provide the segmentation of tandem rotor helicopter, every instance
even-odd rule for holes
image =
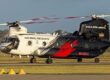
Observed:
[[[106,49],[110,46],[109,35],[109,25],[108,21],[103,18],[108,17],[110,17],[110,15],[91,15],[93,16],[77,17],[72,16],[63,18],[65,19],[84,18],[92,17],[90,18],[92,19],[85,21],[81,22],[80,25],[79,31],[75,31],[74,33],[69,33],[64,35],[56,33],[51,34],[51,33],[40,34],[34,33],[29,33],[27,32],[27,28],[23,26],[20,25],[23,23],[29,24],[32,23],[39,23],[36,21],[40,20],[38,18],[24,21],[18,21],[10,23],[6,23],[0,24],[0,25],[9,26],[9,35],[3,39],[3,40],[0,45],[0,50],[3,52],[16,55],[21,55],[19,56],[25,55],[32,56],[31,60],[30,58],[30,63],[35,63],[36,61],[35,55],[36,56],[44,58],[47,58],[46,63],[51,63],[53,62],[52,58],[71,59],[77,59],[77,62],[82,62],[82,59],[85,58],[95,58],[95,62],[97,63],[101,61],[100,60],[98,57],[100,55],[104,53]],[[53,19],[53,21],[48,21],[51,22],[56,22],[55,20],[61,18],[44,18],[49,20]]]

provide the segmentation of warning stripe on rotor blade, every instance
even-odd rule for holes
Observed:
[[[91,16],[81,16],[83,17],[78,16],[74,17],[76,16],[67,16],[69,17],[65,17],[65,19],[73,19],[77,18],[81,19],[82,18],[87,18]]]
[[[71,17],[66,17],[63,19],[71,19],[78,18],[80,17],[76,17],[70,16]]]
[[[30,20],[37,21],[35,20],[40,20],[40,18],[34,18]]]
[[[52,23],[57,22],[64,19],[69,19],[82,18],[86,18],[91,16],[86,16],[82,17],[78,16],[68,16],[66,17],[59,17],[61,18],[57,17],[41,17],[29,19],[30,20],[18,21],[21,23],[28,24],[41,23]]]

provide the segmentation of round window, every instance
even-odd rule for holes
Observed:
[[[46,46],[47,43],[45,42],[43,42],[43,46]]]
[[[28,45],[32,45],[32,42],[30,41],[28,41]]]

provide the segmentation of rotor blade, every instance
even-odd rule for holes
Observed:
[[[45,23],[52,23],[57,22],[59,21],[49,21],[47,22]]]
[[[44,22],[40,22],[32,21],[33,22],[28,22],[24,24],[31,24],[38,23],[42,23]]]
[[[7,26],[9,24],[5,23],[0,23],[1,26]]]
[[[88,18],[90,16],[81,16],[83,17],[79,16],[70,16],[63,18],[66,19],[70,19],[81,18],[79,19],[84,18]]]
[[[39,18],[35,18],[31,19],[22,21],[19,21],[19,23],[27,23],[31,22],[38,21],[41,19]]]
[[[109,13],[108,15],[103,14],[101,15],[92,14],[94,15],[86,16],[71,16],[63,17],[57,18],[59,17],[43,17],[33,18],[28,20],[18,21],[20,24],[28,24],[41,23],[51,23],[58,22],[58,20],[63,19],[77,19],[78,18],[79,19],[91,17],[94,18],[103,18],[110,17]],[[8,23],[0,23],[0,26],[8,26],[10,24]],[[13,23],[13,22],[12,21],[12,23]]]
[[[92,17],[93,18],[103,18],[110,17],[110,15],[106,15],[104,14],[100,15],[92,14],[94,15],[86,16],[70,16],[63,18],[66,19],[74,19],[79,18],[79,19]]]
[[[21,23],[27,23],[25,24],[32,23],[39,23],[36,21],[47,20],[58,20],[60,18],[54,17],[38,17],[40,18],[35,18],[27,20],[21,21],[18,22]]]
[[[110,15],[104,15],[106,14],[98,15],[92,14],[94,15],[90,15],[94,18],[101,18],[110,17]]]
[[[20,24],[25,23],[33,22],[33,20],[27,20],[23,21],[19,21]]]
[[[24,24],[30,24],[41,23],[50,23],[59,22],[57,21],[31,21],[33,22],[28,22]]]

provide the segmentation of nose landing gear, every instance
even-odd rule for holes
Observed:
[[[79,63],[83,62],[82,61],[82,58],[78,58],[77,61]]]
[[[30,63],[36,63],[36,59],[35,56],[32,56],[31,60],[30,58]]]

